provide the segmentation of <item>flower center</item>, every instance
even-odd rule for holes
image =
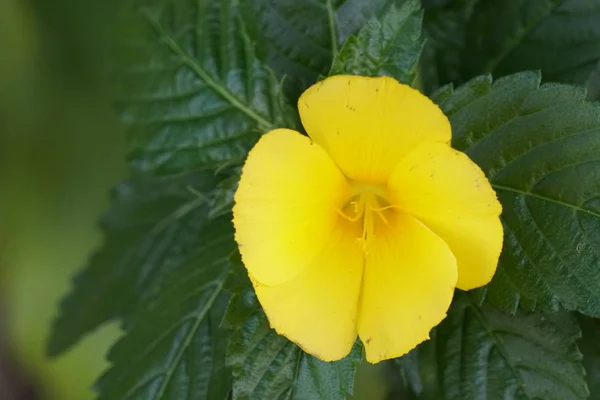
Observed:
[[[352,185],[352,191],[350,197],[341,210],[339,210],[341,216],[352,223],[362,224],[361,235],[357,239],[361,244],[366,254],[370,243],[376,235],[376,226],[380,230],[381,224],[389,226],[389,218],[394,206],[390,205],[386,188],[381,186],[356,183]]]

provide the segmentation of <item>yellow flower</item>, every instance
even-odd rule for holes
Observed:
[[[273,328],[312,355],[326,361],[338,360],[349,353],[358,335],[364,344],[367,360],[373,363],[403,355],[428,338],[430,330],[445,318],[455,287],[467,290],[487,284],[494,275],[502,245],[501,207],[484,173],[466,155],[451,148],[451,129],[448,119],[435,104],[419,92],[388,77],[332,76],[312,86],[299,99],[300,117],[310,138],[292,130],[276,129],[264,135],[249,153],[235,197],[234,222],[239,249],[259,300]]]

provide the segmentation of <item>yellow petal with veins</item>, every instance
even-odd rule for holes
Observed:
[[[457,288],[468,290],[488,284],[495,273],[503,241],[503,229],[499,217],[502,209],[494,191],[486,177],[479,167],[463,153],[441,144],[428,144],[418,148],[400,162],[391,177],[388,185],[393,203],[406,212],[411,213],[447,242],[457,259],[458,273]]]
[[[347,177],[360,182],[385,184],[393,169],[402,157],[424,142],[434,142],[449,143],[451,139],[451,129],[447,118],[433,102],[416,90],[389,77],[371,78],[367,77],[338,75],[330,77],[314,85],[304,92],[300,98],[298,104],[302,122],[309,136],[327,151]]]
[[[429,337],[429,331],[444,319],[451,302],[457,278],[456,260],[446,243],[415,218],[407,214],[395,212],[386,214],[387,224],[378,219],[374,232],[375,237],[369,244],[364,271],[358,321],[358,333],[365,347],[367,361],[374,363],[387,359],[402,356]]]
[[[245,266],[253,278],[265,285],[276,285],[290,280],[303,271],[321,251],[329,240],[339,216],[339,209],[346,198],[349,190],[346,179],[326,152],[308,138],[292,130],[278,129],[264,135],[250,152],[243,169],[239,185],[234,197],[233,220],[236,232],[235,236]]]
[[[271,287],[255,282],[255,291],[272,327],[278,332],[296,343],[305,351],[324,361],[331,361],[341,359],[349,353],[357,337],[356,326],[356,319],[363,265],[363,255],[360,245],[356,239],[359,234],[358,226],[341,219],[328,242],[309,267],[293,279],[283,284]]]

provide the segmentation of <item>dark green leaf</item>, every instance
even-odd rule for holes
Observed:
[[[503,206],[504,247],[496,275],[488,287],[478,292],[495,305],[513,313],[519,305],[531,309],[537,304],[547,309],[557,309],[559,302],[568,309],[596,316],[600,315],[600,177],[600,104],[584,102],[585,92],[582,88],[556,84],[541,85],[538,73],[521,73],[492,82],[489,77],[478,78],[453,92],[447,86],[433,96],[450,118],[453,130],[453,146],[465,152],[485,171]]]
[[[457,0],[423,0],[421,1],[423,8],[427,8],[431,7],[440,6]]]
[[[153,285],[167,272],[183,265],[203,249],[200,239],[207,219],[230,212],[237,168],[228,168],[242,158],[263,129],[270,125],[285,126],[289,117],[275,81],[253,56],[252,47],[235,12],[235,0],[190,2],[186,0],[160,1],[145,0],[124,26],[135,39],[123,54],[132,60],[121,83],[126,98],[121,101],[122,115],[132,123],[129,133],[133,169],[156,174],[173,172],[177,174],[155,178],[139,175],[119,187],[111,209],[104,219],[102,226],[107,238],[105,246],[93,257],[88,267],[76,278],[73,291],[64,301],[49,344],[49,353],[55,355],[65,350],[86,334],[110,319],[127,317],[152,294]],[[209,173],[186,171],[219,164],[221,178]]]
[[[228,177],[219,182],[216,188],[210,193],[210,217],[214,217],[220,215],[225,214],[230,212],[233,206],[234,200],[234,196],[241,174],[241,168],[236,168]]]
[[[579,346],[583,355],[583,362],[586,372],[588,385],[590,392],[590,399],[596,399],[600,398],[600,320],[587,317],[580,316],[579,320],[582,332],[582,337],[579,343]]]
[[[321,361],[303,351],[297,346],[270,328],[268,321],[256,299],[253,289],[249,288],[233,298],[225,319],[226,326],[237,329],[232,335],[227,354],[227,363],[232,369],[234,378],[233,399],[292,399],[297,400],[302,399],[311,400],[315,399],[344,400],[352,393],[356,364],[362,359],[362,346],[356,345],[349,356],[342,360],[330,363]]]
[[[588,93],[587,100],[600,100],[600,62],[595,70],[590,74],[586,83],[587,95]]]
[[[420,364],[418,349],[414,349],[410,352],[403,356],[386,362],[386,375],[390,392],[387,399],[416,400],[420,398],[425,398],[423,382],[421,377]]]
[[[206,167],[213,167],[239,163],[261,134],[274,127],[292,127],[295,123],[295,113],[288,108],[280,92],[279,81],[255,58],[254,47],[240,21],[235,0],[210,1],[206,0],[194,1],[189,0],[157,1],[146,0],[124,23],[129,37],[121,52],[127,67],[120,72],[119,99],[118,103],[122,120],[129,125],[128,137],[131,150],[129,156],[131,166],[140,172],[171,173]]]
[[[251,35],[259,45],[260,53],[267,62],[280,76],[285,75],[291,91],[295,95],[314,82],[321,75],[326,75],[339,48],[350,36],[356,32],[373,16],[383,14],[391,2],[401,3],[405,0],[254,0],[240,2],[244,11],[244,19],[250,28]]]
[[[434,340],[419,346],[419,354],[424,357],[425,362],[438,361],[430,370],[437,367],[437,379],[429,380],[428,384],[438,385],[438,392],[432,397],[420,397],[434,400],[483,400],[512,399],[577,400],[587,399],[589,395],[585,380],[585,374],[582,364],[582,356],[577,347],[576,343],[581,334],[576,318],[565,311],[554,313],[518,311],[514,316],[507,315],[486,304],[481,307],[472,302],[468,295],[458,292],[445,320],[436,328]]]
[[[393,6],[382,17],[369,20],[356,36],[350,37],[344,45],[334,61],[330,74],[347,74],[367,76],[391,76],[406,84],[412,84],[415,79],[416,71],[424,41],[421,36],[422,14],[419,0],[407,0],[400,8]]]
[[[424,20],[423,24],[426,40],[420,64],[420,72],[423,88],[427,94],[447,83],[461,81],[460,73],[463,60],[463,55],[466,44],[467,25],[475,5],[480,0],[451,0],[435,2],[425,9]]]
[[[178,268],[206,249],[201,240],[210,208],[206,198],[202,197],[201,193],[210,191],[214,186],[215,177],[206,171],[181,175],[176,178],[151,178],[126,181],[115,189],[112,207],[102,220],[102,227],[106,235],[104,247],[92,257],[88,266],[75,278],[73,290],[62,302],[59,318],[54,323],[52,336],[49,345],[49,353],[55,355],[65,350],[86,334],[110,319],[129,315],[142,300],[142,293],[148,293],[167,271]]]
[[[228,260],[233,248],[232,228],[225,221],[216,220],[206,228],[198,243],[203,249],[180,269],[165,277],[157,288],[158,296],[137,311],[126,334],[109,352],[108,359],[113,365],[96,384],[100,400],[131,400],[136,399],[155,400],[206,399],[215,400],[228,398],[231,388],[231,375],[224,365],[228,335],[227,331],[219,327],[228,299],[222,289],[229,270]]]
[[[469,21],[466,45],[462,54],[461,80],[463,81],[480,74],[491,73],[495,76],[501,76],[525,70],[540,69],[546,81],[583,84],[600,59],[600,0],[487,0],[478,2]]]

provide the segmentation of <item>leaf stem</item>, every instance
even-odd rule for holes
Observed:
[[[326,0],[326,7],[328,15],[329,26],[331,43],[332,59],[336,58],[338,51],[338,41],[336,29],[335,12],[333,7],[332,0]]]
[[[197,61],[184,50],[179,45],[171,36],[166,33],[159,22],[146,13],[142,12],[147,21],[162,39],[172,52],[181,58],[185,65],[189,67],[203,82],[236,108],[258,123],[260,129],[267,129],[271,128],[273,124],[239,99],[222,84],[218,82],[205,70],[199,65]]]

